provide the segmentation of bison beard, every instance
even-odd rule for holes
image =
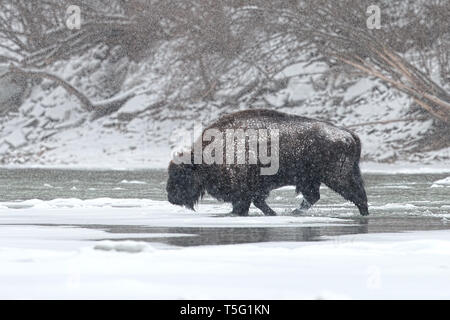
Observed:
[[[327,122],[264,109],[243,111],[226,115],[205,129],[215,128],[222,132],[228,129],[279,129],[279,171],[273,175],[260,175],[261,164],[200,164],[171,162],[168,169],[169,176],[167,184],[168,199],[170,203],[185,206],[192,209],[205,192],[219,200],[232,203],[234,214],[247,216],[251,202],[266,215],[276,215],[265,201],[271,190],[288,185],[295,185],[297,193],[302,193],[304,199],[299,208],[293,211],[298,214],[309,208],[320,199],[319,187],[322,183],[356,205],[361,215],[368,215],[367,199],[359,166],[361,147],[359,138],[352,132],[344,128],[339,128]],[[200,136],[199,143],[206,147]],[[191,150],[191,160],[195,156]]]

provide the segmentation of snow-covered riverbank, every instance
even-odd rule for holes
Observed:
[[[370,214],[369,218],[361,218],[356,207],[325,187],[321,187],[321,200],[303,216],[290,214],[301,201],[301,196],[296,198],[293,186],[273,190],[268,202],[279,215],[268,218],[252,205],[249,217],[230,216],[231,206],[217,201],[206,194],[195,212],[167,203],[165,191],[166,173],[160,170],[94,171],[82,170],[10,170],[0,169],[0,298],[109,298],[228,299],[363,298],[450,298],[448,289],[450,269],[450,211],[448,174],[365,174]]]
[[[1,226],[0,264],[2,268],[0,275],[0,298],[41,299],[66,299],[71,298],[94,299],[102,298],[157,299],[375,299],[449,299],[450,295],[448,288],[450,284],[450,231],[413,232],[400,234],[378,234],[339,236],[324,242],[273,242],[253,244],[191,247],[187,248],[167,247],[135,240],[117,241],[91,241],[112,236],[102,231],[70,227],[26,226]],[[115,235],[116,239],[134,237],[129,235]]]
[[[328,206],[341,208],[331,217],[322,213],[327,205],[321,205],[308,216],[281,215],[274,217],[264,217],[253,207],[248,218],[225,215],[230,209],[228,205],[208,201],[201,205],[197,213],[156,200],[99,198],[90,200],[68,199],[12,201],[0,203],[0,298],[67,299],[71,298],[94,299],[103,298],[160,299],[333,299],[450,298],[450,230],[395,233],[364,233],[381,231],[371,227],[392,209],[381,208],[364,223],[353,219],[352,207],[333,204]],[[221,242],[228,239],[218,231],[230,232],[231,228],[244,230],[229,245],[204,245],[188,247],[174,245],[163,239],[176,238],[183,239],[180,243],[199,236],[199,230],[206,231],[209,227]],[[423,228],[420,217],[405,215],[392,220],[400,230],[403,222],[413,222],[404,229]],[[433,229],[447,229],[448,214],[441,213],[427,219],[433,219]],[[245,245],[247,231],[257,236]],[[448,204],[437,202],[440,212],[445,212]],[[406,210],[413,213],[420,208],[410,205]],[[390,222],[383,230],[395,226]],[[320,230],[328,230],[328,236],[322,234]],[[304,241],[310,238],[321,241]],[[403,213],[403,207],[395,210]],[[287,237],[288,232],[296,234]]]

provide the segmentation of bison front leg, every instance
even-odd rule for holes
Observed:
[[[233,209],[232,214],[233,214],[241,216],[248,216],[248,213],[251,202],[250,200],[245,200],[241,199],[232,202]]]
[[[314,205],[320,198],[320,183],[316,182],[303,187],[297,187],[297,190],[300,189],[302,193],[303,197],[303,200],[299,208],[296,209],[291,213],[296,214],[301,214],[303,213]]]
[[[266,202],[264,198],[260,197],[253,199],[253,201],[254,205],[264,213],[264,215],[275,216],[276,214],[276,212],[269,207]]]

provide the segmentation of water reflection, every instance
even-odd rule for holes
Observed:
[[[119,233],[124,234],[155,233],[174,234],[174,237],[167,236],[163,237],[121,238],[120,241],[128,240],[163,243],[165,244],[184,247],[189,246],[238,244],[268,242],[288,242],[311,241],[322,241],[334,236],[369,233],[414,231],[425,230],[435,230],[450,229],[450,224],[443,223],[441,219],[436,218],[410,217],[355,217],[350,224],[335,225],[315,227],[259,227],[255,228],[239,227],[222,227],[218,228],[202,227],[153,227],[131,226],[89,226],[83,225],[82,227],[101,229],[111,233]],[[108,240],[117,241],[118,239],[110,238],[101,240]],[[175,236],[181,234],[188,234],[192,236]]]
[[[368,224],[362,223],[358,225],[329,226],[317,227],[264,227],[252,228],[240,227],[234,228],[228,227],[214,228],[192,227],[148,227],[150,228],[131,226],[95,226],[108,232],[115,233],[143,233],[186,234],[195,236],[157,237],[146,237],[138,238],[134,237],[125,240],[136,240],[150,242],[157,242],[171,245],[180,246],[217,245],[268,242],[287,242],[310,241],[321,241],[323,236],[333,236],[368,232]],[[115,240],[107,238],[103,240]]]
[[[195,235],[196,236],[167,237],[131,238],[127,240],[136,240],[150,242],[158,242],[178,246],[218,245],[269,242],[279,242],[287,241],[291,242],[306,241],[319,241],[322,236],[326,235],[328,236],[345,234],[360,233],[355,228],[343,227],[305,227],[259,228],[191,228],[176,227],[172,228],[152,228],[152,232],[158,233],[187,234]]]

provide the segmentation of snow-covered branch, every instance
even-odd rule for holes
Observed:
[[[51,73],[39,70],[24,69],[11,64],[7,73],[12,73],[34,79],[47,79],[53,81],[57,84],[62,87],[70,94],[75,96],[79,101],[84,110],[92,113],[92,119],[96,119],[112,113],[116,111],[125,103],[130,99],[135,96],[135,92],[131,91],[103,101],[93,102],[82,92],[60,77]]]

